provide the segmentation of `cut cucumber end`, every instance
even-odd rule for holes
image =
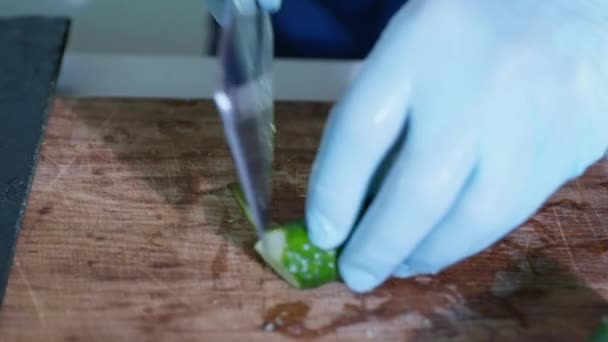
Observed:
[[[267,233],[265,239],[266,245],[264,249],[264,241],[260,240],[256,243],[256,250],[270,267],[292,286],[301,289],[307,289],[319,287],[339,279],[337,268],[336,250],[323,250],[313,245],[308,238],[306,227],[302,221],[296,221],[275,228]]]
[[[309,240],[306,226],[304,220],[298,220],[272,228],[266,234],[264,241],[258,240],[254,247],[256,251],[270,267],[288,283],[292,286],[299,289],[307,289],[319,287],[325,284],[339,280],[337,265],[337,250],[324,250],[317,247]],[[245,200],[244,195],[240,187],[236,184],[231,186],[232,192],[243,213],[253,226],[250,212]]]
[[[299,289],[309,289],[319,287],[338,280],[337,259],[335,250],[323,250],[313,245],[308,238],[305,225],[300,221],[296,221],[275,228],[268,232],[265,238],[266,247],[263,240],[259,240],[256,244],[255,249],[269,266],[290,285]]]
[[[270,267],[292,286],[298,288],[302,286],[294,276],[289,271],[284,265],[282,255],[287,246],[286,232],[281,229],[274,229],[269,231],[265,237],[265,241],[262,240],[258,240],[255,246],[256,251]]]

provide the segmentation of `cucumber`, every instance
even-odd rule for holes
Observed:
[[[589,342],[608,342],[608,318],[604,318],[603,321],[602,325],[597,328],[589,339]]]
[[[266,264],[286,282],[297,289],[310,289],[319,287],[332,282],[339,281],[339,274],[337,266],[337,249],[323,250],[312,244],[308,236],[305,220],[295,220],[284,224],[272,226],[267,232],[264,241],[258,240],[254,247],[256,251],[263,259]],[[252,217],[241,189],[238,185],[232,185],[232,194],[249,222],[253,224]]]

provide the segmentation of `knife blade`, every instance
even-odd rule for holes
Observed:
[[[214,97],[223,122],[224,130],[237,171],[238,177],[254,222],[258,236],[265,246],[265,232],[269,225],[269,205],[271,197],[271,172],[273,159],[274,137],[274,111],[272,78],[273,46],[273,33],[269,14],[257,5],[253,10],[244,11],[232,1],[228,2],[219,44],[220,86]]]

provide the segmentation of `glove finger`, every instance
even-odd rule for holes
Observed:
[[[346,95],[333,109],[326,127],[317,158],[314,163],[307,196],[306,217],[312,242],[322,248],[333,248],[343,243],[353,227],[375,171],[404,128],[410,101],[410,89],[405,66],[390,71],[385,68],[403,64],[403,58],[390,53],[373,53],[362,68],[353,86]]]
[[[461,130],[451,128],[447,131],[431,120],[429,129],[417,129],[415,119],[412,123],[411,138],[406,141],[405,148],[395,162],[379,192],[350,239],[340,257],[339,266],[342,277],[351,289],[360,292],[369,291],[385,280],[450,209],[474,167],[476,156],[473,136]]]
[[[251,14],[255,13],[256,0],[229,0],[234,2],[234,3],[241,13],[247,14]],[[281,0],[257,0],[257,4],[267,11],[272,12],[276,12],[281,6]]]
[[[411,64],[404,55],[394,53],[395,49],[404,50],[402,37],[404,33],[395,26],[389,26],[359,72],[351,88],[331,112],[312,171],[307,195],[306,216],[310,237],[313,243],[322,248],[333,248],[343,243],[354,225],[375,171],[404,128],[411,97],[408,74]]]
[[[282,0],[258,0],[261,6],[268,11],[273,12],[275,12],[279,10],[282,4]]]
[[[402,263],[394,270],[392,275],[397,278],[406,278],[420,274],[420,272],[416,272],[418,271],[412,269],[407,263]]]
[[[256,0],[229,0],[234,2],[237,8],[244,13],[251,13],[251,14],[255,13]],[[267,11],[272,12],[277,11],[281,4],[281,0],[257,0],[257,4]]]
[[[312,242],[321,248],[333,248],[343,243],[355,222],[362,205],[375,172],[401,132],[407,115],[408,97],[404,92],[385,96],[386,102],[373,109],[367,100],[357,101],[358,96],[346,101],[361,102],[359,109],[349,105],[339,107],[333,112],[312,172],[307,199],[306,217]]]
[[[518,225],[522,223],[539,208],[542,203],[560,184],[560,178],[544,174],[534,176],[542,166],[529,161],[535,154],[516,147],[511,149],[511,153],[499,150],[495,151],[493,157],[481,164],[459,200],[442,221],[416,248],[394,274],[399,277],[408,277],[424,274],[433,274],[485,249],[507,234]]]
[[[237,8],[243,13],[254,13],[255,8],[256,0],[207,0],[206,4],[208,9],[210,13],[215,19],[220,24],[224,22],[224,14],[228,1],[233,1]],[[282,4],[282,0],[257,0],[261,7],[270,12],[275,12],[279,10]]]
[[[542,116],[548,108],[550,114],[561,110],[533,87],[537,82],[521,85],[526,96],[516,96],[509,92],[511,74],[505,74],[506,79],[502,79],[485,89],[484,102],[480,107],[484,112],[493,114],[483,127],[481,161],[474,177],[453,209],[404,262],[395,272],[395,276],[406,277],[427,273],[433,274],[487,248],[522,223],[537,210],[548,197],[572,176],[570,159],[565,157],[570,146],[555,149],[556,143],[561,143],[550,133],[559,122],[548,125],[539,123],[535,120],[513,120],[512,113],[529,113],[524,118],[537,118]],[[568,131],[562,135],[568,141]]]

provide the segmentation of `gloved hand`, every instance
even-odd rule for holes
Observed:
[[[207,6],[209,10],[212,15],[221,26],[222,21],[222,17],[224,12],[225,5],[227,1],[233,1],[240,8],[242,8],[245,13],[252,10],[256,4],[256,0],[211,0],[207,0]],[[274,12],[278,10],[281,6],[282,0],[257,0],[257,1],[262,7],[270,12]]]
[[[531,216],[564,182],[582,174],[590,165],[604,156],[608,146],[608,5],[598,0],[573,1],[483,0],[412,0],[396,14],[361,69],[354,84],[332,111],[310,181],[306,215],[312,241],[321,248],[332,248],[342,244],[353,230],[338,261],[341,275],[348,286],[358,292],[365,292],[378,286],[392,275],[403,277],[435,273],[488,247]],[[397,141],[407,120],[408,128],[404,143],[379,186],[377,195],[359,222],[355,223],[373,174],[390,147]]]

